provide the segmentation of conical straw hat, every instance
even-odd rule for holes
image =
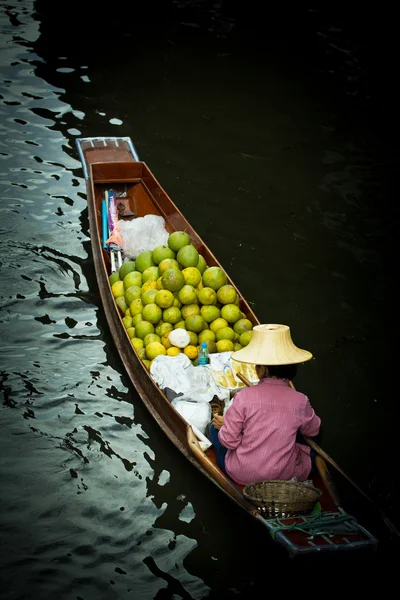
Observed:
[[[293,342],[291,338],[290,329],[287,325],[277,324],[262,324],[254,327],[252,338],[248,345],[236,352],[232,353],[231,358],[240,362],[262,365],[281,365],[301,363],[308,361],[312,358],[312,354],[305,350],[298,348]]]

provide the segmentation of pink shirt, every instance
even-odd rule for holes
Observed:
[[[224,415],[224,424],[219,431],[219,441],[228,449],[225,459],[225,467],[228,474],[233,480],[242,485],[263,480],[288,480],[295,476],[300,481],[306,480],[311,470],[310,447],[296,443],[296,434],[298,430],[305,435],[313,437],[318,434],[321,421],[312,408],[307,396],[290,388],[286,380],[263,378],[258,385],[242,390],[235,395],[233,402]]]

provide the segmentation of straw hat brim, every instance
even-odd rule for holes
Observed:
[[[276,365],[297,364],[309,361],[313,356],[311,352],[297,347],[292,341],[289,327],[285,325],[273,324],[258,325],[253,328],[253,335],[248,345],[238,351],[232,353],[231,358],[237,361],[251,364],[266,365]]]

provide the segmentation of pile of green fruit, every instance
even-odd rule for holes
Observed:
[[[145,251],[138,255],[135,261],[124,262],[118,271],[111,274],[109,278],[113,295],[134,348],[148,369],[152,360],[160,354],[174,356],[183,352],[189,357],[193,364],[197,364],[198,348],[203,341],[207,343],[209,353],[231,351],[235,351],[247,345],[251,339],[253,324],[239,308],[239,297],[234,287],[227,283],[227,276],[221,268],[216,266],[208,267],[203,257],[190,242],[189,234],[182,231],[175,231],[168,237],[168,246],[159,246],[150,251]],[[184,329],[189,333],[190,341],[186,348],[181,349],[171,344],[168,336],[171,331],[180,328]]]

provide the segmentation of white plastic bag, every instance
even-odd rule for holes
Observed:
[[[135,219],[125,221],[120,219],[117,224],[123,243],[123,250],[125,258],[134,259],[142,252],[148,250],[152,251],[156,247],[160,245],[167,245],[169,235],[165,228],[165,222],[164,218],[158,215],[154,215],[150,214],[143,217],[139,217]]]
[[[198,402],[194,401],[183,400],[179,397],[174,400],[171,403],[186,421],[199,430],[204,436],[207,426],[211,420],[211,407],[209,403],[202,401]]]

